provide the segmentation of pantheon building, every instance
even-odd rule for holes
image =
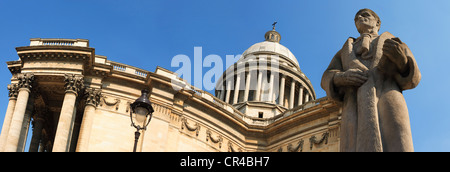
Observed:
[[[301,70],[300,65],[292,52],[280,43],[281,36],[274,28],[264,35],[265,41],[254,44],[244,52],[236,64],[229,67],[218,80],[214,95],[192,86],[173,72],[158,66],[154,72],[109,60],[106,56],[95,54],[95,48],[89,46],[89,39],[47,39],[35,38],[31,39],[29,45],[16,48],[19,59],[15,61],[8,61],[7,66],[12,75],[10,84],[4,85],[9,91],[9,100],[0,138],[0,152],[50,152],[133,151],[135,137],[135,128],[131,126],[130,115],[130,105],[140,96],[143,89],[149,89],[149,99],[154,110],[151,121],[146,130],[142,130],[137,143],[137,151],[148,152],[189,152],[193,151],[206,152],[316,152],[339,151],[341,107],[327,97],[317,98],[313,86],[308,78]],[[29,148],[25,149],[27,143]]]

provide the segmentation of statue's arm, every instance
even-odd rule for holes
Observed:
[[[404,45],[403,43],[404,50],[405,48],[406,62],[404,68],[405,69],[399,69],[398,73],[394,75],[395,79],[402,90],[411,89],[415,88],[419,83],[421,79],[421,74],[415,59],[412,53],[405,43]]]
[[[392,63],[396,66],[397,72],[394,73],[394,77],[401,90],[411,89],[416,87],[420,81],[421,75],[414,57],[412,53],[406,44],[402,42],[399,38],[395,38],[387,39],[385,42],[383,47],[384,55],[389,58]]]
[[[343,72],[341,57],[341,51],[338,51],[334,57],[333,58],[328,67],[325,71],[322,77],[321,84],[321,86],[326,92],[329,97],[337,101],[342,101],[343,99],[343,93],[339,88],[335,86],[334,82],[334,78],[337,73],[342,72]]]

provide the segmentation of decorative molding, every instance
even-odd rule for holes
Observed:
[[[187,130],[192,131],[196,131],[196,136],[200,135],[199,134],[200,129],[200,125],[197,123],[196,122],[193,126],[188,123],[186,118],[183,117],[182,119],[182,123],[181,127],[182,131],[186,126]]]
[[[18,87],[21,88],[26,88],[31,90],[33,86],[32,87],[35,78],[33,73],[18,73],[17,76],[18,82],[19,80],[18,85]]]
[[[11,98],[9,99],[17,99],[18,92],[19,86],[18,88],[18,84],[9,84],[8,83],[7,88],[9,91],[9,95],[7,95]]]
[[[64,78],[65,86],[64,84],[65,92],[75,92],[73,93],[78,94],[80,90],[83,86],[84,85],[83,82],[84,79],[82,75],[70,74],[65,73]]]
[[[130,110],[132,102],[133,103],[130,99],[128,102],[127,100],[127,105],[126,110],[127,114]]]
[[[154,112],[161,113],[159,114],[169,115],[171,112],[171,108],[167,107],[164,105],[162,105],[157,102],[152,102],[151,106],[152,105],[154,109]]]
[[[281,146],[277,151],[278,152],[283,152],[283,150]]]
[[[308,139],[310,140],[310,151],[311,149],[312,151],[313,145],[317,144],[315,145],[322,144],[324,141],[326,145],[328,142],[329,132],[326,132],[322,134],[322,138],[320,140],[316,140],[316,137],[314,135],[310,137],[312,138]]]
[[[287,151],[290,152],[302,152],[303,150],[304,141],[302,138],[298,143],[296,147],[292,147],[292,144],[289,144],[287,147]]]
[[[96,107],[99,105],[101,96],[101,89],[97,89],[88,87],[86,87],[84,93],[84,97],[86,100],[86,105],[88,104],[92,105]]]
[[[18,55],[21,60],[27,60],[31,59],[36,60],[69,60],[67,59],[74,60],[84,60],[89,59],[90,55],[90,53],[88,52],[89,54],[83,54],[76,52],[36,52],[24,53],[20,52],[20,54],[18,49]],[[71,48],[68,46],[64,48]],[[71,51],[69,50],[63,50],[66,51]],[[26,48],[28,47],[23,47]],[[35,48],[34,46],[33,49]]]
[[[21,72],[22,64],[22,62],[20,61],[10,61],[6,62],[8,66],[8,68],[13,76],[13,77],[17,75],[17,74]]]
[[[242,152],[242,150],[243,149],[239,148],[236,150],[234,149],[231,142],[228,142],[228,152]]]
[[[212,134],[211,130],[208,129],[206,133],[207,134],[206,139],[206,141],[210,140],[214,143],[219,143],[219,148],[221,148],[222,142],[223,141],[222,136],[219,135],[218,134],[216,138],[212,137]]]
[[[120,99],[115,98],[111,101],[110,99],[112,99],[104,95],[101,95],[100,98],[100,106],[104,106],[102,105],[105,104],[108,106],[115,106],[115,110],[118,110],[119,109]]]

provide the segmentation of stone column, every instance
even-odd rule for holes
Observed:
[[[29,128],[30,126],[31,118],[33,114],[34,110],[34,102],[35,98],[33,94],[32,93],[29,97],[26,109],[25,111],[24,120],[23,120],[21,132],[18,146],[17,151],[20,152],[24,152],[25,150],[25,146],[27,141]]]
[[[6,141],[9,131],[10,126],[12,119],[14,110],[16,103],[18,92],[18,84],[8,84],[7,89],[8,87],[9,93],[9,101],[7,109],[3,123],[0,138],[0,152],[3,152],[5,148]]]
[[[301,85],[300,85],[298,97],[298,104],[299,106],[303,104],[303,93],[304,87]]]
[[[45,113],[48,113],[44,110],[39,110],[34,117],[33,134],[30,143],[29,152],[38,152],[38,150],[41,138],[43,126],[45,121],[44,116]]]
[[[227,80],[226,87],[226,91],[225,102],[228,103],[229,103],[230,96],[231,92],[231,80],[229,80],[228,82]]]
[[[281,78],[280,89],[279,100],[279,104],[282,106],[284,106],[284,96],[285,82],[285,78],[286,76],[282,74],[281,73]]]
[[[275,96],[273,96],[274,82],[274,76],[273,72],[271,72],[270,76],[269,85],[270,83],[269,89],[269,93],[268,100],[269,102],[273,102],[275,101],[273,97]]]
[[[233,104],[236,104],[238,102],[238,98],[240,89],[240,79],[241,81],[240,76],[240,74],[237,74],[236,79],[236,83],[234,91]]]
[[[306,94],[305,97],[305,102],[306,104],[309,100],[309,96],[310,98],[309,94]]]
[[[91,130],[95,113],[96,108],[98,105],[100,101],[101,94],[101,90],[96,89],[92,88],[86,88],[84,94],[84,98],[86,99],[86,103],[83,117],[80,129],[77,146],[76,151],[77,152],[84,152],[88,151],[88,148]]]
[[[65,74],[65,94],[63,104],[61,110],[54,141],[53,148],[52,152],[64,152],[69,150],[70,143],[71,129],[73,125],[74,119],[73,117],[76,100],[79,91],[83,85],[83,76],[79,75],[71,74]]]
[[[223,89],[221,90],[219,90],[219,98],[220,100],[224,100],[225,90]]]
[[[255,101],[259,101],[261,100],[260,98],[261,92],[262,88],[261,90],[262,82],[262,73],[263,72],[259,71],[258,76],[258,81],[256,91]]]
[[[21,134],[26,132],[22,132],[22,126],[24,121],[25,113],[28,102],[29,97],[34,79],[34,74],[30,73],[19,73],[17,77],[19,81],[18,85],[19,91],[17,96],[17,100],[14,108],[14,112],[12,118],[8,134],[4,151],[9,152],[14,152],[19,151],[23,148],[19,148],[19,142],[21,138]]]
[[[291,84],[290,95],[289,103],[289,107],[291,110],[294,106],[294,102],[295,90],[295,82],[292,78]]]
[[[251,73],[250,70],[247,74],[246,82],[245,85],[246,83],[244,95],[244,100],[243,100],[244,102],[248,101],[250,87],[251,77]]]

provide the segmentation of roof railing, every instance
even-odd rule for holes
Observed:
[[[89,47],[89,40],[85,39],[63,39],[45,38],[34,38],[30,39],[30,46],[74,46],[85,47]]]

